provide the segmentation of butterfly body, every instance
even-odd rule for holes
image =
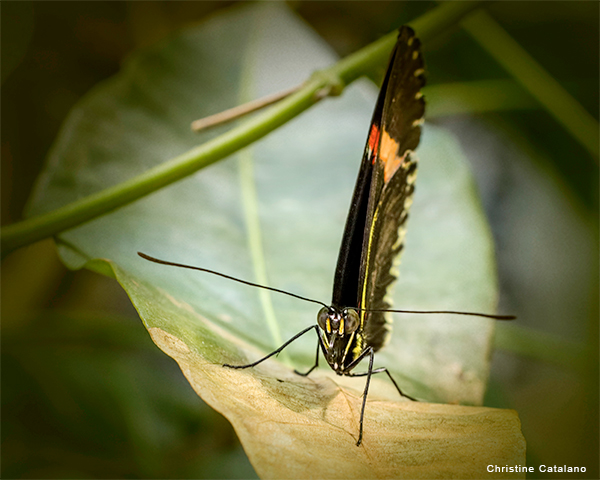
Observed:
[[[391,312],[471,315],[502,320],[511,320],[516,317],[481,313],[438,310],[428,311],[390,310],[391,303],[387,295],[397,276],[395,268],[404,244],[405,229],[413,194],[417,165],[414,152],[420,140],[425,104],[420,90],[424,85],[424,66],[420,51],[420,43],[411,28],[404,26],[400,30],[376,104],[343,235],[334,278],[332,300],[329,306],[322,302],[275,288],[246,281],[207,269],[160,260],[138,252],[143,258],[157,263],[203,271],[248,285],[284,294],[321,305],[316,324],[307,327],[269,354],[250,364],[223,366],[238,369],[251,368],[276,355],[297,339],[314,329],[319,337],[314,365],[306,372],[297,374],[307,376],[318,366],[320,352],[336,374],[352,377],[366,377],[360,413],[357,446],[362,442],[365,407],[372,374],[385,373],[401,395],[411,400],[416,400],[404,393],[385,367],[374,367],[374,355],[389,340],[391,325],[386,315]],[[366,372],[354,373],[354,368],[368,358],[368,366]]]
[[[423,61],[419,50],[420,44],[409,27],[403,26],[400,30],[375,108],[344,232],[335,274],[331,307],[322,309],[318,316],[319,342],[326,360],[335,372],[345,376],[369,353],[378,351],[390,338],[390,323],[384,311],[392,306],[386,296],[396,277],[394,265],[403,247],[405,227],[412,198],[417,164],[413,152],[419,142],[424,109],[424,100],[420,91],[425,82],[423,76]],[[357,314],[357,321],[348,321],[348,312]]]
[[[359,323],[360,321],[358,313],[353,309],[341,309],[334,307],[323,307],[318,314],[317,319],[319,342],[324,356],[329,365],[337,374],[342,375],[350,371],[349,368],[356,357],[356,352],[361,352],[364,341],[364,332]]]
[[[139,253],[143,258],[158,263],[204,271],[249,285],[285,294],[322,305],[317,317],[317,323],[304,329],[271,353],[250,364],[223,366],[238,369],[251,368],[276,355],[292,342],[313,329],[317,332],[318,340],[315,364],[306,372],[297,374],[306,376],[318,366],[320,351],[334,371],[339,375],[355,377],[366,376],[360,416],[360,425],[357,446],[362,442],[364,413],[371,375],[385,372],[401,395],[412,400],[410,396],[404,394],[385,367],[373,368],[374,355],[389,339],[390,325],[385,312],[391,306],[386,294],[396,278],[394,265],[403,247],[405,225],[412,198],[416,173],[416,160],[413,153],[419,143],[425,104],[420,89],[424,85],[423,62],[419,49],[420,45],[411,28],[404,26],[400,30],[375,108],[343,235],[335,273],[331,305],[271,287],[260,285],[207,269],[164,261]],[[367,372],[353,373],[354,368],[368,357]]]

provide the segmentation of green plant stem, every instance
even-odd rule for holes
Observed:
[[[532,96],[557,119],[574,138],[591,153],[597,162],[600,148],[599,137],[599,125],[593,116],[589,113],[538,63],[487,13],[483,11],[479,11],[462,20],[462,25],[467,31],[486,51],[527,89]]]
[[[22,221],[2,229],[1,246],[3,255],[15,249],[77,226],[132,202],[185,177],[243,148],[266,135],[295,117],[317,102],[321,97],[320,93],[339,94],[345,86],[371,70],[374,66],[384,63],[396,40],[396,32],[392,32],[327,69],[315,73],[299,91],[247,122],[136,177],[43,215]],[[465,15],[479,6],[480,2],[447,2],[410,23],[423,43],[457,22]]]

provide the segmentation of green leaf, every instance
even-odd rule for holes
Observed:
[[[152,264],[136,256],[137,250],[171,261],[196,265],[328,302],[341,235],[377,91],[365,83],[349,87],[339,100],[323,102],[243,152],[146,198],[58,237],[64,263],[73,268],[87,267],[115,276],[129,295],[155,342],[177,361],[199,395],[232,422],[257,471],[262,476],[285,476],[293,461],[273,454],[274,448],[298,453],[295,465],[316,461],[326,444],[332,454],[319,460],[347,462],[342,476],[357,475],[374,462],[381,462],[381,476],[416,476],[400,459],[423,464],[425,475],[481,473],[487,464],[524,463],[524,446],[515,412],[402,402],[394,388],[384,378],[374,378],[366,411],[364,446],[356,450],[360,396],[365,380],[338,378],[325,366],[305,379],[293,374],[292,368],[271,359],[253,370],[235,371],[222,368],[222,363],[251,363],[315,321],[316,307],[282,295],[271,294],[203,273]],[[31,214],[40,214],[131,177],[206,140],[189,132],[190,121],[303,81],[311,72],[335,61],[335,56],[312,31],[280,6],[254,5],[237,8],[132,57],[119,74],[93,90],[72,113],[54,147],[31,204]],[[492,312],[497,302],[492,242],[472,180],[457,142],[442,130],[427,124],[420,153],[420,169],[399,280],[393,298],[398,309],[447,309]],[[491,320],[444,316],[404,315],[395,317],[392,341],[376,358],[377,366],[387,366],[406,393],[424,400],[452,403],[481,404],[487,378],[492,337]],[[289,346],[289,364],[298,369],[312,365],[317,344],[313,333]],[[452,463],[420,456],[402,442],[428,431],[430,456],[444,448]],[[403,425],[415,414],[419,417],[408,434]],[[452,436],[451,446],[437,440]],[[388,462],[373,456],[376,449]]]

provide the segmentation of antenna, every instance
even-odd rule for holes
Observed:
[[[148,255],[141,252],[137,252],[139,256],[147,260],[155,263],[200,271],[212,274],[247,285],[284,294],[295,298],[314,303],[316,303],[325,307],[329,307],[325,303],[278,289],[258,284],[240,279],[218,272],[209,269],[162,260]]]
[[[422,314],[449,314],[464,315],[475,316],[493,319],[498,320],[507,321],[516,319],[516,316],[512,315],[503,315],[489,314],[473,312],[451,311],[432,311],[410,310],[394,310],[378,309],[374,310],[366,309],[359,309],[362,311],[370,313],[371,312],[386,312],[399,313]]]
[[[247,285],[283,294],[305,301],[318,304],[328,308],[330,307],[323,302],[305,297],[272,287],[262,285],[247,281],[205,268],[183,264],[162,260],[148,255],[141,252],[137,252],[139,256],[149,261],[159,264],[195,270],[205,272]],[[499,315],[471,312],[449,311],[426,311],[404,310],[393,310],[377,309],[373,310],[361,309],[356,309],[366,312],[383,312],[400,313],[423,314],[450,314],[476,316],[498,320],[514,320],[517,316],[509,315]]]

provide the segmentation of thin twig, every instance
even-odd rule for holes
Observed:
[[[263,108],[279,101],[298,91],[303,85],[303,83],[293,87],[252,101],[232,108],[210,116],[196,120],[191,123],[191,130],[197,132],[214,127],[231,121]]]

